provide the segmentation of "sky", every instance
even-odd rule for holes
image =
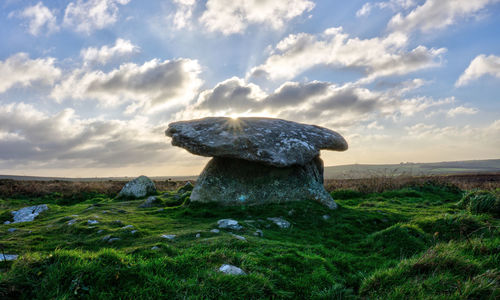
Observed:
[[[164,132],[170,122],[212,116],[265,116],[324,126],[342,134],[350,144],[346,152],[321,151],[326,166],[360,163],[378,164],[408,162],[427,162],[500,158],[500,0],[388,0],[384,1],[292,0],[184,0],[162,1],[116,0],[37,1],[0,0],[0,174],[79,177],[196,175],[201,171],[208,158],[196,156],[171,145]]]

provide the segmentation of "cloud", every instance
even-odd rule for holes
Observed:
[[[471,81],[479,78],[484,75],[490,75],[495,77],[500,78],[500,57],[492,55],[487,56],[482,54],[473,59],[468,67],[464,72],[459,78],[455,84],[458,87],[463,86],[467,84]]]
[[[416,5],[415,1],[413,0],[391,0],[387,1],[379,2],[372,3],[374,2],[368,2],[363,5],[356,13],[356,16],[359,17],[364,16],[368,16],[371,12],[373,8],[383,9],[387,8],[393,10],[391,11],[396,11],[402,9],[407,9],[412,7]]]
[[[52,92],[52,97],[60,102],[65,99],[96,99],[104,105],[114,106],[129,102],[127,112],[131,113],[139,109],[146,111],[155,111],[176,104],[186,103],[196,95],[202,82],[198,77],[201,68],[196,60],[182,59],[161,61],[156,58],[141,65],[130,63],[123,64],[118,68],[107,73],[97,70],[76,69],[61,82],[56,85]]]
[[[30,59],[28,53],[18,53],[11,56],[4,61],[0,61],[0,93],[4,92],[10,88],[17,85],[25,86],[29,86],[33,83],[40,83],[50,85],[54,83],[61,75],[61,70],[54,65],[55,59],[50,57],[46,58]]]
[[[400,33],[394,33],[382,38],[377,37],[368,39],[351,38],[340,28],[329,28],[323,33],[316,35],[304,33],[291,34],[276,45],[274,52],[263,64],[252,68],[246,78],[256,78],[264,76],[273,80],[280,79],[290,79],[315,66],[327,66],[331,68],[361,70],[366,77],[364,81],[368,82],[378,77],[394,75],[400,75],[439,65],[440,63],[437,59],[446,52],[445,48],[429,49],[424,46],[419,46],[406,52],[407,36]]]
[[[102,29],[115,23],[118,17],[118,5],[124,5],[128,4],[130,0],[76,0],[78,1],[69,3],[65,10],[63,25],[73,29],[78,32],[89,34],[93,31]]]
[[[453,108],[448,111],[447,114],[448,117],[454,117],[458,115],[470,115],[475,114],[479,112],[479,110],[475,108],[471,108],[462,106],[458,106],[458,107]]]
[[[84,119],[79,116],[71,109],[66,109],[54,114],[49,114],[39,111],[33,106],[22,102],[0,105],[0,160],[0,168],[5,169],[20,166],[27,166],[31,168],[49,168],[94,167],[103,168],[147,164],[168,159],[168,144],[163,134],[164,126],[158,127],[149,125],[144,119],[139,118],[126,121],[114,120]]]
[[[35,36],[39,35],[41,32],[45,32],[48,35],[59,30],[57,23],[57,19],[53,11],[49,10],[42,2],[39,2],[35,5],[27,7],[22,11],[9,14],[9,17],[14,16],[24,19],[28,20],[28,32]]]
[[[208,0],[206,4],[206,8],[199,20],[209,32],[220,32],[225,35],[229,35],[244,32],[249,24],[265,24],[276,30],[282,28],[285,23],[301,15],[306,12],[311,11],[314,7],[314,2],[307,0],[235,0],[231,1],[223,0]]]
[[[106,45],[98,49],[93,47],[87,48],[82,50],[80,54],[85,64],[89,64],[96,63],[103,65],[115,58],[129,55],[140,51],[140,48],[136,45],[132,44],[130,40],[119,39],[116,40],[114,45],[110,47]]]
[[[213,89],[209,89],[201,92],[196,102],[177,114],[176,119],[186,119],[210,116],[263,116],[278,117],[303,122],[333,126],[349,127],[364,122],[373,122],[380,118],[386,118],[397,121],[403,116],[412,116],[433,107],[447,105],[454,102],[454,98],[436,99],[425,97],[399,98],[404,93],[396,93],[392,90],[385,92],[374,91],[353,84],[337,85],[332,83],[315,81],[309,82],[286,82],[271,93],[266,93],[258,85],[247,83],[242,79],[234,77],[217,84]],[[406,85],[401,88],[408,89]]]
[[[196,4],[196,0],[173,0],[174,4],[176,4],[177,8],[177,9],[175,13],[172,17],[174,25],[176,29],[189,28],[191,27],[191,20],[193,12],[193,10]]]
[[[422,4],[414,9],[406,15],[399,13],[392,18],[388,24],[388,29],[392,31],[397,31],[409,33],[413,31],[419,30],[423,32],[427,32],[448,27],[458,21],[475,15],[480,12],[483,8],[490,4],[498,2],[499,0],[427,0]]]

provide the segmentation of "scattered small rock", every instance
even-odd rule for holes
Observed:
[[[232,234],[234,238],[235,237],[237,239],[241,240],[246,241],[246,238],[242,236],[234,234]]]
[[[157,210],[157,212],[161,212],[165,210],[164,208],[161,208]]]
[[[330,219],[330,216],[328,215],[323,215],[322,217],[325,221]]]
[[[15,228],[9,228],[8,231],[9,232],[11,233],[16,231],[19,229]]]
[[[110,238],[108,241],[108,243],[110,243],[121,240],[120,238]]]
[[[27,207],[22,208],[16,211],[10,211],[13,216],[13,221],[5,221],[4,224],[18,223],[25,222],[33,221],[35,217],[36,217],[42,212],[46,210],[48,210],[48,208],[47,204],[41,204],[43,205],[39,205]]]
[[[104,231],[101,229],[96,232],[99,234],[103,232]]]
[[[282,218],[275,217],[273,218],[267,218],[267,220],[274,222],[277,226],[283,229],[286,229],[290,227],[290,223]]]
[[[159,250],[161,249],[157,246],[154,246],[150,249],[153,250]]]
[[[132,225],[127,225],[123,227],[120,229],[125,229],[134,228],[134,226]]]
[[[211,230],[210,231],[210,232],[214,233],[218,233],[221,231],[218,229],[213,229]]]
[[[196,235],[196,238],[200,238],[201,236],[200,232],[199,234],[198,232]]]
[[[292,208],[288,213],[289,216],[292,216],[295,212],[294,208],[293,210]]]
[[[170,234],[172,235],[162,235],[161,237],[166,239],[171,240],[175,239],[176,235]]]
[[[219,269],[220,272],[230,275],[246,275],[246,274],[241,268],[231,265],[227,264],[223,264]]]
[[[94,225],[100,223],[96,220],[89,220],[86,222],[90,225]]]
[[[72,219],[68,221],[67,224],[69,226],[74,225],[77,221],[77,219]]]
[[[235,220],[231,219],[222,219],[218,221],[218,227],[222,229],[227,229],[238,230],[242,229],[242,226],[238,224],[239,223]]]
[[[0,261],[12,261],[17,259],[18,257],[18,255],[12,254],[0,254]]]
[[[160,199],[155,196],[150,196],[146,199],[147,200],[140,205],[139,204],[139,208],[150,208],[157,205],[161,204],[161,203]]]
[[[134,234],[138,231],[137,230],[133,230],[129,233]]]
[[[103,237],[102,240],[105,241],[109,241],[107,240],[111,239],[111,235],[107,235]]]
[[[254,236],[263,237],[263,231],[259,229],[255,231]]]

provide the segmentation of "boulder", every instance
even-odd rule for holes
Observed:
[[[243,228],[241,225],[240,226],[236,220],[228,219],[220,219],[222,220],[218,220],[218,227],[222,229],[226,229],[239,230]]]
[[[133,199],[142,198],[152,194],[156,194],[157,191],[154,182],[146,176],[141,176],[128,182],[122,189],[118,195],[118,198],[129,198]]]
[[[170,123],[165,135],[172,137],[172,145],[182,147],[194,154],[210,157],[227,157],[262,163],[266,165],[278,167],[288,167],[294,165],[305,165],[319,155],[321,149],[343,151],[347,149],[347,143],[341,135],[331,130],[313,125],[308,125],[280,119],[266,118],[241,118],[235,119],[224,117],[213,117],[201,119]]]
[[[13,221],[7,221],[3,224],[17,223],[33,221],[40,213],[46,210],[48,210],[48,208],[47,204],[41,204],[43,205],[39,205],[27,207],[22,208],[16,211],[12,211],[11,213],[13,216]]]
[[[209,161],[202,173],[199,177],[191,195],[191,202],[217,202],[223,205],[250,205],[270,203],[279,203],[302,200],[314,200],[323,204],[332,209],[336,209],[337,205],[323,186],[323,164],[320,158],[316,158],[304,166],[298,165],[282,168],[255,163],[239,159],[223,158],[216,157]]]
[[[162,204],[161,200],[155,196],[151,196],[147,198],[145,202],[138,206],[140,208],[150,208],[154,206],[158,206]]]

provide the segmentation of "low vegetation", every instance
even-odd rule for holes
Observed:
[[[50,207],[32,222],[0,225],[0,250],[7,254],[20,254],[14,262],[0,262],[0,298],[5,299],[135,299],[225,298],[229,299],[264,298],[363,299],[498,299],[500,295],[500,224],[497,207],[500,189],[465,191],[447,182],[426,180],[392,188],[369,190],[367,186],[330,190],[340,207],[333,212],[312,201],[260,206],[222,207],[189,203],[188,192],[175,190],[181,185],[169,183],[160,187],[159,200],[154,208],[138,208],[145,200],[121,201],[114,199],[117,191],[83,188],[77,193],[51,188],[50,192],[33,195],[21,192],[1,194],[6,188],[0,188],[0,222],[10,219],[10,211],[27,206],[45,203]],[[218,226],[216,221],[227,218],[236,219],[244,229],[238,231],[221,230],[218,234],[210,231]],[[224,263],[242,268],[248,275],[237,276],[220,273],[218,269]],[[292,223],[290,228],[284,230],[266,218],[280,217]],[[177,235],[172,239],[165,239],[161,235]]]

